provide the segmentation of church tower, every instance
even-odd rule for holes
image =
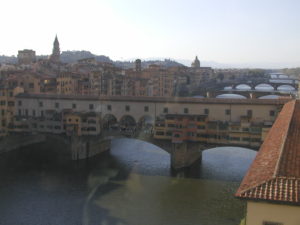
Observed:
[[[50,57],[50,61],[54,63],[56,63],[60,62],[60,49],[58,39],[56,34],[56,36],[53,44],[53,48],[52,55]]]
[[[196,68],[200,68],[200,62],[197,56],[196,57],[194,61],[193,63],[192,61],[191,67]]]

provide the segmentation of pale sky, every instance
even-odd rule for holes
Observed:
[[[34,49],[38,55],[51,53],[53,41],[56,33],[60,42],[61,50],[88,50],[95,54],[110,56],[112,60],[122,59],[147,58],[154,57],[192,60],[197,54],[200,60],[224,63],[232,63],[266,65],[271,63],[276,64],[285,64],[289,66],[300,66],[300,0],[294,0],[25,0],[1,0],[1,14],[0,55],[17,55],[17,51],[23,49]]]

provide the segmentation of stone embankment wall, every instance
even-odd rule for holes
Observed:
[[[45,135],[39,134],[35,134],[37,135],[13,135],[5,137],[4,138],[0,140],[0,154],[6,152],[10,151],[33,144],[44,142],[46,139]]]
[[[0,154],[6,152],[16,150],[20,148],[40,143],[43,144],[50,145],[49,151],[54,151],[58,154],[63,154],[66,159],[78,160],[88,158],[94,156],[110,149],[111,140],[103,139],[103,137],[70,137],[58,135],[48,134],[37,134],[33,135],[14,135],[8,136],[0,140]]]

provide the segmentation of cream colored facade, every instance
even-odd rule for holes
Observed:
[[[265,222],[272,222],[277,225],[276,223],[278,223],[278,225],[299,225],[300,223],[300,207],[298,206],[287,205],[281,204],[276,204],[261,202],[248,201],[247,204],[247,212],[246,225],[263,225],[267,223]]]
[[[98,98],[96,97],[84,98],[68,96],[54,96],[30,95],[33,97],[20,97],[17,99],[24,102],[16,110],[16,116],[19,110],[23,113],[27,109],[30,117],[33,110],[38,114],[35,115],[40,115],[41,111],[50,110],[55,110],[60,111],[64,109],[75,109],[75,111],[82,112],[89,111],[90,105],[93,105],[94,111],[100,113],[104,116],[108,114],[114,115],[118,121],[125,115],[129,115],[134,118],[136,122],[146,116],[154,119],[162,115],[171,114],[181,114],[208,115],[208,121],[215,121],[241,122],[241,117],[246,116],[251,111],[252,122],[263,123],[263,122],[271,124],[276,118],[277,113],[281,110],[281,105],[272,100],[265,101],[266,104],[258,103],[262,101],[253,102],[236,104],[237,101],[219,101],[215,101],[215,103],[208,102],[188,102],[188,98],[183,102],[165,102],[160,100],[158,97],[156,102],[151,98]],[[56,104],[57,102],[60,108],[56,108]],[[144,110],[146,106],[148,110]]]
[[[130,122],[131,126],[135,126],[140,127],[143,122],[147,120],[147,124],[154,128],[154,138],[182,141],[189,140],[215,144],[230,144],[240,146],[259,147],[264,138],[262,134],[262,128],[266,128],[270,127],[276,118],[277,113],[281,110],[283,102],[275,100],[268,100],[264,101],[258,100],[198,100],[186,98],[173,98],[127,97],[110,97],[51,95],[32,95],[24,94],[17,97],[18,103],[15,112],[16,118],[23,118],[22,123],[26,120],[31,121],[45,118],[47,112],[61,113],[66,111],[76,113],[72,116],[81,115],[87,112],[92,112],[96,113],[106,122],[105,118],[114,118],[113,121],[121,126]],[[97,133],[101,132],[98,128],[96,129],[83,125],[89,129],[83,130],[81,125],[71,123],[69,127],[70,132],[76,130],[77,135],[88,135],[93,133],[92,128]],[[195,119],[189,119],[183,124],[177,122],[177,118],[191,115],[194,118],[205,117],[205,121],[194,123]],[[53,127],[61,127],[54,132],[63,132],[61,124],[53,124]],[[175,115],[170,121],[166,120],[166,116]],[[15,127],[24,127],[24,123],[18,125],[16,120]],[[27,132],[31,132],[30,126],[25,125]],[[52,126],[48,124],[42,124],[43,128]],[[77,122],[81,124],[80,119],[77,117]],[[157,124],[162,121],[161,125]]]

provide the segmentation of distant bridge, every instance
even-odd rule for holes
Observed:
[[[222,97],[222,95],[227,94],[234,94],[242,96],[248,99],[255,99],[260,98],[266,96],[266,97],[270,95],[276,95],[281,97],[294,98],[295,98],[295,94],[292,92],[271,91],[263,91],[245,90],[240,90],[231,89],[227,90],[213,91],[203,92],[199,94],[207,98],[215,98]]]

